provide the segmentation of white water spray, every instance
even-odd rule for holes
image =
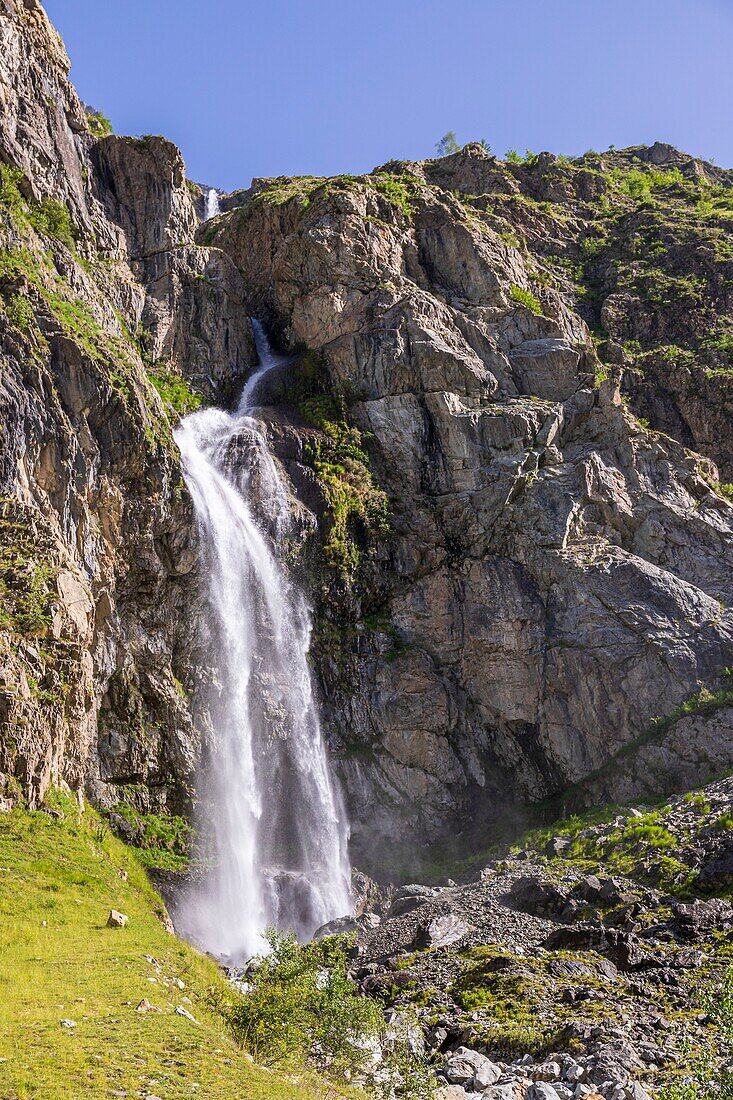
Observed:
[[[209,820],[201,823],[212,849],[214,868],[189,889],[174,915],[181,932],[223,961],[236,965],[263,948],[262,932],[269,926],[294,930],[302,940],[310,937],[319,925],[351,909],[347,825],[340,795],[330,773],[307,663],[311,627],[309,609],[275,557],[272,546],[286,535],[292,521],[287,490],[255,411],[258,386],[266,373],[281,362],[272,353],[260,326],[255,327],[261,366],[246,385],[236,415],[210,409],[189,415],[174,433],[182,454],[185,479],[194,503],[208,578],[211,642],[220,681],[210,700],[214,738],[202,789]]]
[[[210,188],[207,192],[206,196],[204,214],[204,220],[208,220],[219,215],[221,211],[219,195],[215,188]]]

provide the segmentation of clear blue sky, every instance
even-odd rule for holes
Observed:
[[[82,98],[106,112],[118,133],[164,133],[182,148],[191,178],[229,189],[247,185],[253,175],[361,172],[392,158],[421,158],[432,154],[438,137],[454,129],[462,142],[483,137],[500,156],[510,147],[569,153],[664,140],[725,166],[733,166],[733,0],[121,0],[46,0],[47,11],[63,35],[72,60],[72,75]]]

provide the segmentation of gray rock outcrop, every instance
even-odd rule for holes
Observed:
[[[471,823],[480,832],[514,805],[543,800],[605,769],[618,755],[633,752],[619,782],[627,795],[635,773],[634,753],[654,725],[706,685],[714,697],[733,652],[733,623],[730,612],[733,508],[713,488],[715,468],[671,438],[645,430],[623,406],[615,380],[595,382],[599,366],[586,324],[556,289],[537,283],[526,257],[448,191],[450,165],[441,163],[441,188],[433,184],[430,163],[410,174],[271,184],[217,220],[214,238],[242,271],[248,301],[290,348],[314,351],[325,363],[333,386],[350,395],[353,420],[371,435],[373,468],[392,505],[392,532],[355,584],[340,643],[320,654],[320,673],[330,730],[341,750],[341,771],[350,799],[358,849],[367,857],[379,838],[431,838]],[[728,737],[717,737],[714,749],[696,726],[687,728],[697,765],[714,771],[731,751]],[[470,151],[455,158],[456,171],[486,172],[490,189],[494,160]],[[387,662],[379,635],[368,624],[377,617],[396,640]],[[671,781],[667,773],[644,770],[644,782],[661,790]],[[621,788],[609,771],[603,796],[614,798]],[[359,644],[349,643],[349,631],[361,621]]]

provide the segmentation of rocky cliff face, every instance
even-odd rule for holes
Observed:
[[[592,786],[575,798],[614,798],[620,789],[663,789],[690,775],[684,757],[694,756],[697,774],[729,764],[730,711],[725,709],[725,670],[731,661],[731,510],[712,460],[684,449],[692,441],[724,462],[727,435],[696,430],[690,414],[677,440],[671,434],[687,398],[668,381],[663,434],[637,418],[620,388],[622,349],[612,322],[617,295],[609,292],[599,305],[613,332],[594,340],[581,286],[555,274],[549,254],[567,256],[590,229],[582,218],[617,185],[619,205],[629,203],[628,178],[647,180],[646,153],[610,158],[618,170],[540,158],[533,165],[507,166],[471,146],[458,155],[422,164],[394,164],[362,178],[259,181],[205,232],[242,271],[251,308],[266,317],[286,347],[309,351],[280,400],[313,421],[313,406],[302,400],[303,364],[323,363],[331,390],[349,405],[347,417],[367,435],[373,471],[390,500],[390,533],[370,540],[362,524],[352,524],[349,536],[366,551],[352,576],[329,582],[319,605],[319,668],[324,699],[352,808],[357,848],[372,850],[377,837],[414,840],[493,826],[515,807],[543,801],[593,777]],[[306,442],[298,458],[327,484],[330,476]],[[679,708],[697,713],[693,724],[656,723]],[[627,387],[639,400],[655,386],[647,375]],[[662,304],[655,308],[674,335],[674,315]],[[653,768],[635,783],[636,767],[653,759]],[[642,333],[647,315],[639,305],[634,322]]]
[[[0,793],[7,802],[23,793],[37,805],[51,780],[89,789],[105,805],[129,798],[143,808],[184,810],[190,804],[199,743],[190,701],[206,673],[197,650],[197,543],[169,421],[177,416],[170,403],[196,403],[194,389],[213,397],[226,370],[226,383],[253,364],[253,346],[238,274],[225,256],[193,244],[196,218],[179,151],[162,139],[130,140],[92,137],[84,110],[68,81],[68,59],[39,4],[5,0],[0,11],[0,171],[0,421],[2,425],[0,593]]]
[[[205,718],[197,706],[196,689],[216,675],[202,657],[196,533],[170,428],[178,413],[204,400],[225,402],[251,370],[255,354],[248,315],[257,314],[294,359],[268,381],[270,436],[302,507],[302,545],[289,548],[315,603],[314,660],[325,718],[349,800],[357,853],[416,851],[415,842],[460,833],[459,845],[569,791],[577,803],[681,787],[731,765],[731,506],[729,502],[731,340],[727,325],[731,232],[729,175],[663,146],[564,160],[547,155],[504,164],[474,145],[441,160],[387,165],[368,176],[262,181],[222,199],[223,215],[198,229],[199,190],[188,184],[179,151],[162,138],[95,137],[68,79],[67,55],[37,2],[4,0],[0,9],[0,328],[1,378],[0,771],[6,801],[23,791],[37,804],[52,778],[87,787],[103,805],[131,799],[142,809],[188,810]]]

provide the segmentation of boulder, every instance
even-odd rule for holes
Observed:
[[[535,915],[564,920],[571,920],[579,908],[578,903],[571,899],[569,889],[551,881],[539,880],[530,876],[524,876],[514,881],[509,896],[512,905],[524,912]]]
[[[488,1100],[523,1100],[524,1094],[524,1090],[520,1085],[518,1081],[511,1081],[500,1084],[496,1084],[491,1086],[483,1092],[482,1096]]]
[[[560,1100],[558,1094],[553,1085],[545,1081],[534,1081],[528,1089],[525,1095],[525,1100]]]
[[[123,928],[127,926],[129,919],[127,916],[116,910],[110,910],[107,922],[107,927],[114,928]]]
[[[532,1077],[533,1081],[556,1082],[560,1080],[562,1075],[562,1069],[558,1062],[551,1060],[540,1064],[532,1070]]]
[[[396,892],[387,915],[390,918],[401,916],[411,912],[426,901],[440,894],[440,889],[416,884],[402,886]]]
[[[580,387],[583,374],[583,352],[564,339],[544,338],[524,342],[512,350],[509,357],[515,381],[520,392],[533,394],[551,401],[565,401]]]
[[[720,890],[733,884],[733,849],[725,851],[715,858],[711,860],[702,867],[695,882],[697,888],[703,890]]]
[[[448,1057],[441,1071],[442,1075],[447,1079],[449,1083],[459,1085],[473,1091],[482,1091],[498,1081],[502,1074],[502,1068],[487,1057],[474,1050],[464,1047],[460,1047]]]
[[[428,925],[419,929],[415,937],[414,943],[415,949],[441,948],[457,943],[470,933],[471,927],[458,915],[454,913],[447,913],[434,918]]]
[[[730,902],[717,898],[706,900],[696,900],[690,903],[679,903],[673,906],[674,926],[679,935],[694,942],[705,939],[714,931],[728,931],[733,925],[733,907]]]

